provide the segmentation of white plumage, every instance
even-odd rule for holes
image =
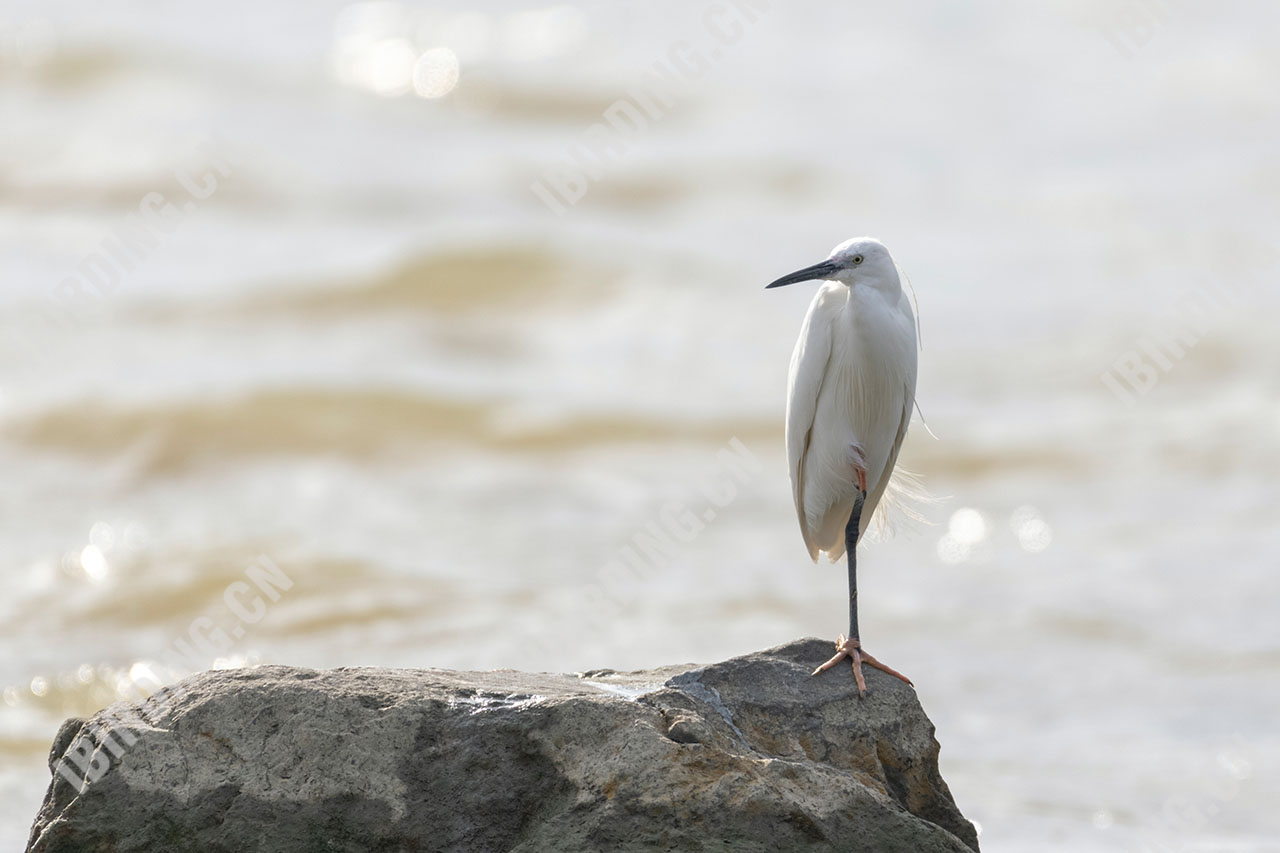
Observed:
[[[917,339],[915,319],[891,255],[877,239],[863,237],[843,242],[822,262],[777,279],[768,288],[815,280],[824,280],[808,312],[790,366],[786,435],[794,500],[804,541],[813,560],[824,550],[833,562],[847,555],[849,590],[849,633],[836,640],[836,654],[814,671],[815,676],[849,657],[860,697],[866,693],[863,663],[910,685],[906,676],[876,659],[862,647],[859,633],[856,573],[856,548],[887,494],[914,406],[917,368]]]
[[[845,553],[845,528],[859,492],[855,464],[865,468],[867,496],[860,520],[859,537],[867,530],[890,482],[914,406],[917,372],[917,343],[915,319],[892,257],[880,241],[865,236],[840,243],[825,262],[778,281],[789,284],[801,275],[825,279],[809,309],[791,361],[786,422],[786,438],[794,500],[804,541],[812,559],[823,550],[834,563]]]

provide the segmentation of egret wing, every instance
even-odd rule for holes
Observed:
[[[816,296],[805,319],[792,357],[789,376],[786,424],[786,441],[794,501],[804,542],[811,557],[816,563],[818,550],[811,534],[804,506],[804,479],[805,463],[820,394],[827,374],[832,348],[833,297],[825,287]]]

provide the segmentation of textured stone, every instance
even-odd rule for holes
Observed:
[[[86,731],[133,742],[117,756],[100,748],[101,776],[80,790],[57,772],[33,828],[29,850],[40,853],[76,851],[389,851],[778,851],[965,851],[978,848],[974,828],[957,809],[938,770],[935,733],[910,686],[868,669],[869,694],[861,700],[845,667],[811,678],[808,672],[831,652],[829,642],[807,640],[704,667],[680,666],[630,674],[603,670],[576,675],[369,669],[309,670],[278,666],[200,673],[133,709],[115,705],[90,721],[68,720],[54,743],[51,769]]]

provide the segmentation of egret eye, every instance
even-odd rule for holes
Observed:
[[[862,263],[864,259],[862,255],[857,255],[853,257],[852,262],[854,265],[858,265]]]

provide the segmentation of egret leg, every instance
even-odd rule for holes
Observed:
[[[866,494],[864,490],[854,506],[845,531],[845,541],[847,560],[849,603],[849,632],[848,637],[855,641],[859,640],[858,614],[857,569],[856,551],[862,511],[865,502]],[[866,689],[860,682],[860,690]]]
[[[855,504],[845,530],[846,550],[848,571],[849,611],[850,628],[848,637],[841,635],[836,642],[836,655],[813,671],[813,676],[834,666],[846,657],[851,659],[853,673],[860,697],[866,695],[866,684],[862,669],[863,663],[896,677],[910,685],[911,681],[907,677],[877,660],[861,648],[858,621],[856,566],[856,550],[862,512],[866,497],[864,474],[860,471],[859,482],[862,492]]]

